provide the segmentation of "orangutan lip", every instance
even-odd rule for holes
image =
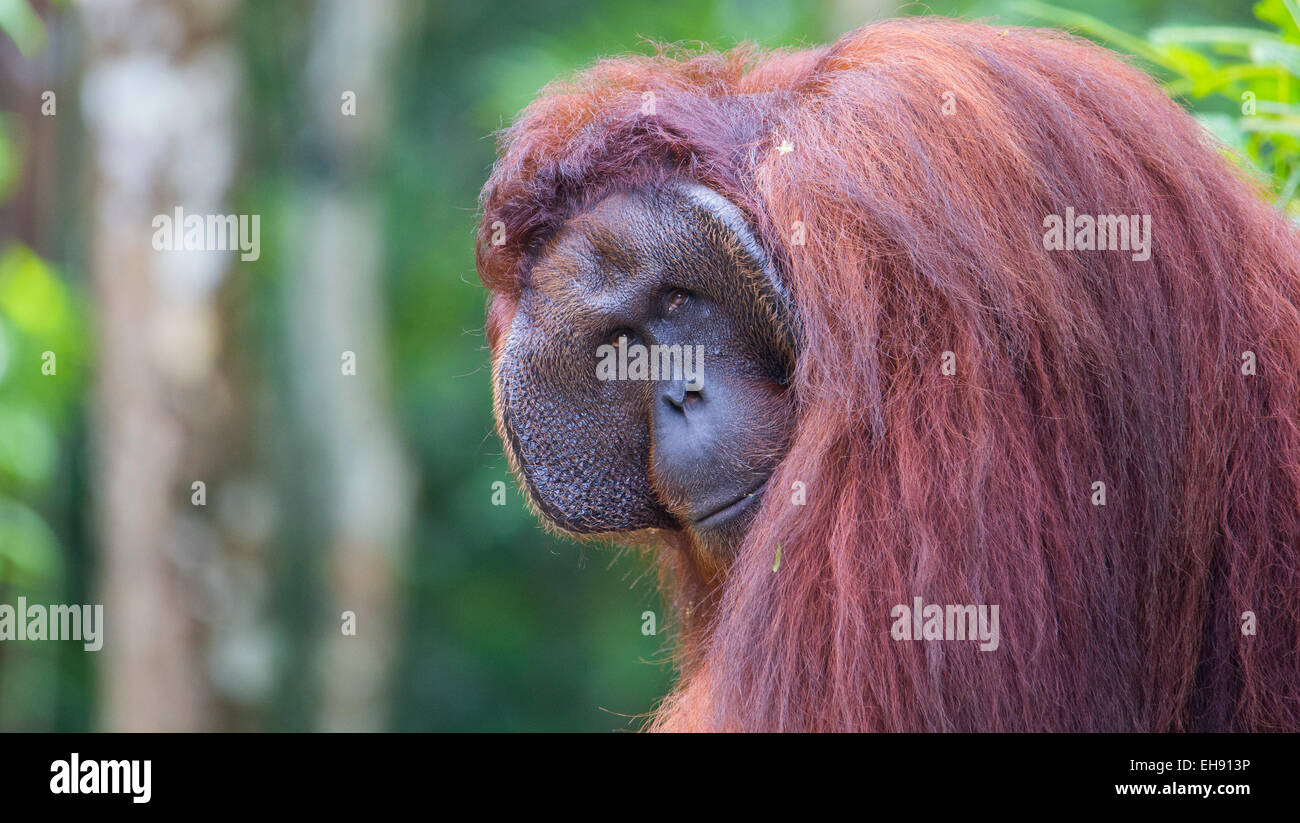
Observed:
[[[724,522],[750,507],[759,499],[767,484],[768,480],[766,479],[751,491],[718,509],[692,521],[696,527],[711,528]]]

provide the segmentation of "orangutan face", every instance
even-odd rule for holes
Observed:
[[[785,296],[739,211],[721,196],[696,184],[617,192],[564,224],[534,265],[496,366],[495,384],[500,425],[513,458],[538,509],[561,529],[582,534],[630,532],[651,528],[684,530],[709,553],[727,557],[741,541],[759,505],[766,481],[785,453],[794,419],[787,388],[795,357]]]

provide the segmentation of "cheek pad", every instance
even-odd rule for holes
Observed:
[[[650,438],[647,422],[651,384],[643,381],[602,381],[597,378],[595,347],[562,322],[520,305],[501,354],[495,377],[499,411],[508,446],[533,501],[544,516],[563,530],[584,535],[672,527],[675,522],[658,502],[649,483]]]

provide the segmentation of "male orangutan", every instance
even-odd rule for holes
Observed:
[[[488,316],[498,433],[533,506],[559,531],[656,545],[680,620],[680,682],[650,723],[662,730],[1300,730],[1300,248],[1295,234],[1201,129],[1147,77],[1098,47],[1055,32],[903,19],[862,28],[821,49],[766,53],[755,50],[611,59],[543,92],[506,132],[483,197],[477,268],[493,296]],[[699,374],[600,375],[603,346],[701,352]],[[992,644],[976,639],[976,610],[1000,615]]]

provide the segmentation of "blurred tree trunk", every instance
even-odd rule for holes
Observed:
[[[382,287],[384,256],[380,204],[370,184],[388,133],[388,70],[401,22],[401,4],[387,0],[323,0],[315,5],[307,65],[308,123],[313,163],[303,170],[291,219],[293,250],[287,257],[289,283],[287,304],[294,408],[307,412],[301,466],[320,460],[321,476],[307,479],[311,509],[325,518],[326,585],[331,606],[320,639],[317,671],[321,689],[316,726],[328,730],[372,730],[386,727],[392,666],[396,651],[395,583],[411,505],[412,473],[404,458],[389,409]],[[355,614],[355,635],[345,634],[344,612]]]
[[[239,63],[228,36],[236,2],[137,0],[122,3],[89,3],[82,6],[87,55],[82,90],[91,166],[89,260],[97,338],[94,422],[101,587],[106,632],[101,669],[101,726],[109,730],[192,730],[213,726],[213,697],[208,685],[204,624],[216,621],[213,578],[222,575],[223,541],[206,508],[191,504],[192,483],[203,480],[207,496],[217,497],[219,471],[239,438],[234,421],[234,392],[219,360],[229,327],[218,308],[217,288],[239,259],[237,251],[154,251],[154,215],[231,213],[226,195],[236,166],[236,104],[240,88]]]

